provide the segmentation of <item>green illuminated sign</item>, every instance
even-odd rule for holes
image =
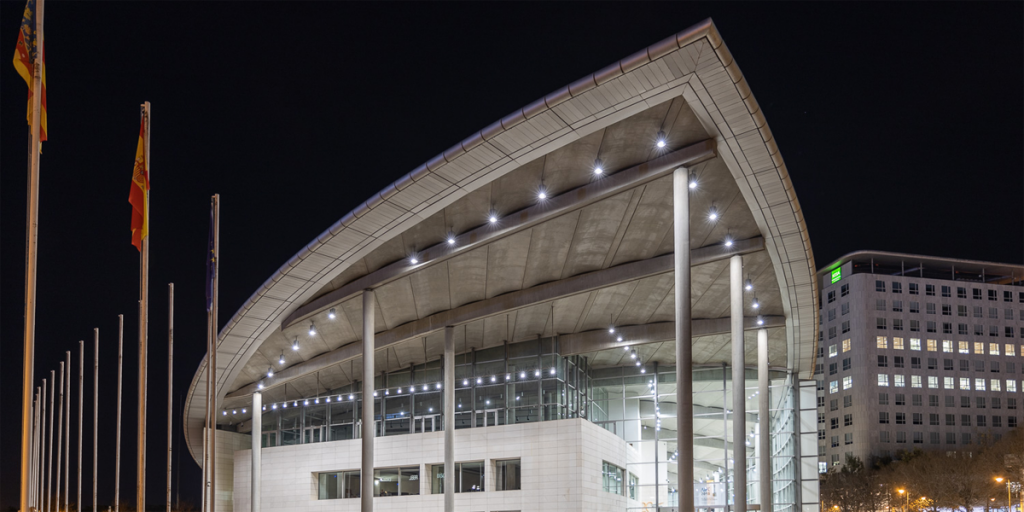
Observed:
[[[837,268],[831,272],[831,283],[833,284],[841,280],[841,268]]]

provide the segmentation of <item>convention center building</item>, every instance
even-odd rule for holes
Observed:
[[[785,164],[758,102],[710,18],[550,93],[467,137],[359,204],[282,265],[229,320],[191,382],[183,418],[190,455],[203,465],[209,360],[216,361],[212,467],[215,511],[369,511],[769,511],[818,512],[817,390],[813,374],[817,350],[818,282],[806,225]]]

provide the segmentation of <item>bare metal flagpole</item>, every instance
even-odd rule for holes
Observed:
[[[37,469],[38,477],[37,491],[39,495],[39,500],[36,506],[42,510],[45,506],[45,485],[46,451],[45,437],[46,425],[46,413],[47,409],[46,404],[47,378],[42,379],[42,391],[40,397],[40,407],[39,432],[38,436],[39,440],[39,453]]]
[[[65,438],[65,507],[65,511],[69,510],[68,505],[70,502],[68,490],[71,488],[71,350],[65,350],[65,358],[68,363],[65,367],[65,371],[68,374],[65,383],[65,391],[68,396],[68,400],[65,404],[65,430],[69,431]]]
[[[94,418],[93,433],[93,501],[93,511],[97,511],[98,493],[97,495],[98,459],[98,388],[99,380],[98,376],[99,360],[99,329],[94,327],[94,401],[93,414]]]
[[[212,375],[210,370],[211,346],[211,311],[207,310],[207,338],[206,342],[207,354],[206,360],[207,368],[206,391],[206,407],[204,423],[203,448],[203,462],[202,466],[203,476],[203,500],[201,510],[204,512],[208,512],[210,509],[208,505],[209,487],[209,454],[210,430],[212,414],[213,409],[211,396],[212,384]],[[212,257],[208,253],[207,258]]]
[[[140,511],[145,510],[146,435],[147,379],[148,358],[147,353],[148,310],[149,239],[148,235],[141,239],[140,266],[139,337],[139,386],[137,455],[138,459],[137,468],[137,502],[136,509]],[[150,162],[150,147],[151,105],[148,101],[142,104],[142,114],[145,125],[144,140],[146,179],[149,180]],[[149,190],[144,190],[146,197],[146,216],[144,221],[148,223],[148,208]]]
[[[48,435],[46,465],[46,502],[44,505],[44,510],[50,510],[52,503],[52,497],[51,490],[53,467],[53,432],[54,428],[53,424],[54,412],[55,386],[55,371],[51,369],[50,386],[49,417],[48,420]]]
[[[20,509],[27,512],[29,505],[30,453],[32,410],[32,391],[34,378],[36,286],[38,238],[39,167],[40,153],[42,78],[43,20],[44,0],[36,0],[35,25],[36,44],[39,50],[33,63],[32,125],[31,129],[29,155],[28,198],[26,254],[25,316],[24,331],[21,436],[21,468]]]
[[[36,490],[38,475],[37,469],[38,459],[38,438],[39,396],[41,388],[37,385],[31,409],[32,417],[30,435],[31,433],[31,439],[29,447],[29,456],[30,460],[29,469],[28,492],[29,509],[35,508],[38,497]]]
[[[118,317],[119,322],[118,339],[118,361],[116,409],[116,430],[115,453],[115,483],[114,512],[119,512],[120,455],[121,449],[121,427],[122,405],[122,381],[123,359],[123,315],[119,314]]]
[[[76,510],[81,510],[81,490],[82,468],[82,453],[83,445],[82,441],[83,435],[83,399],[84,377],[84,340],[80,340],[80,348],[78,390],[79,403],[78,412],[78,454],[77,473]]]
[[[167,397],[168,401],[167,420],[167,464],[166,487],[166,512],[171,512],[172,461],[173,451],[172,423],[173,415],[173,341],[174,319],[174,284],[169,282],[169,315],[168,338],[168,392]]]
[[[56,483],[54,489],[56,494],[55,505],[59,510],[60,504],[60,490],[61,474],[60,470],[61,466],[63,433],[64,413],[64,376],[65,369],[64,362],[60,361],[60,377],[57,427],[58,431],[57,437],[56,478]]]
[[[212,283],[211,334],[212,349],[211,353],[212,397],[212,415],[210,447],[210,472],[211,476],[210,495],[211,511],[216,512],[216,416],[218,396],[217,387],[217,372],[218,318],[218,287],[220,262],[219,257],[219,194],[214,194],[212,198],[213,208],[213,257],[214,261]]]

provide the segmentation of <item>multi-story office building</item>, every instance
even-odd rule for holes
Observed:
[[[713,24],[707,20],[517,110],[411,171],[340,219],[286,262],[234,315],[217,337],[214,403],[206,394],[210,366],[201,362],[185,403],[186,444],[196,462],[203,461],[204,439],[215,441],[211,471],[215,510],[391,510],[505,511],[740,510],[815,512],[818,506],[813,381],[817,289],[809,238],[791,180],[758,104]],[[215,432],[204,426],[207,408],[215,409]],[[250,241],[252,252],[271,239]]]
[[[1024,410],[1024,266],[893,253],[861,251],[847,255],[817,272],[821,291],[819,341],[816,366],[820,471],[843,464],[848,454],[866,461],[912,449],[971,450],[1000,438],[1002,434],[1020,424]]]

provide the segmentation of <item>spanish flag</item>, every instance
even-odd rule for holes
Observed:
[[[25,80],[29,87],[27,120],[30,127],[32,123],[33,73],[33,64],[39,55],[42,54],[41,99],[41,126],[40,141],[47,140],[46,78],[45,63],[45,51],[38,43],[35,27],[36,5],[36,0],[28,0],[24,11],[13,61],[15,67],[20,76]]]
[[[148,236],[149,194],[148,164],[146,160],[145,145],[145,119],[143,119],[140,129],[139,139],[135,161],[129,200],[132,206],[131,228],[132,232],[132,243],[141,253],[142,247],[142,240]]]

